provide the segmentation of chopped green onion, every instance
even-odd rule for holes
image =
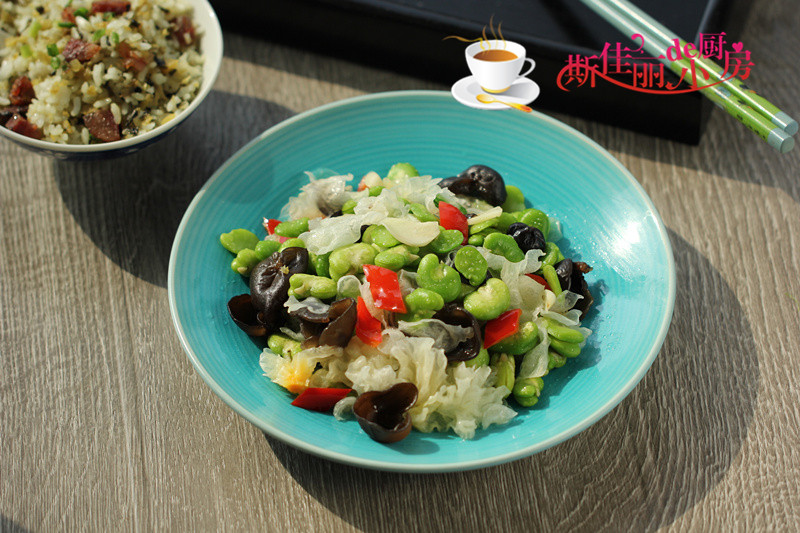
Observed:
[[[61,66],[61,59],[58,57],[53,57],[51,60],[50,64],[53,69],[56,70]]]
[[[105,34],[105,30],[101,28],[93,33],[92,38],[93,41],[96,42],[100,40]]]
[[[30,37],[36,38],[38,35],[38,33],[41,28],[41,24],[39,21],[35,20],[31,24],[27,32]]]
[[[28,58],[32,57],[33,53],[31,47],[27,44],[22,44],[20,48],[20,52],[22,56],[23,57]]]
[[[47,52],[49,56],[53,57],[58,55],[59,54],[59,50],[57,45],[53,43],[47,45]]]
[[[77,17],[79,16],[88,19],[90,13],[88,9],[83,7],[76,9],[73,14]]]
[[[75,24],[71,22],[62,21],[57,23],[58,26],[64,28],[70,28],[75,27]]]
[[[65,6],[66,7],[70,7],[73,2],[73,0],[68,0]]]
[[[119,34],[116,32],[112,32],[111,37],[111,39],[112,43],[116,45],[119,44],[120,40]]]

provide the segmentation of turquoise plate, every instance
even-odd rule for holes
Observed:
[[[435,472],[475,469],[522,458],[560,443],[590,426],[617,405],[639,382],[660,350],[671,320],[675,294],[675,266],[667,233],[653,204],[634,177],[609,153],[580,133],[544,114],[477,110],[458,104],[447,92],[405,91],[369,95],[333,103],[298,115],[267,130],[230,158],[209,180],[190,205],[177,232],[170,259],[168,285],[171,312],[180,341],[199,374],[225,403],[266,433],[304,451],[336,461],[374,469],[411,472]],[[303,171],[326,167],[359,177],[372,169],[384,174],[395,161],[409,161],[423,173],[446,178],[477,162],[497,169],[509,183],[520,187],[528,200],[562,222],[564,239],[560,241],[568,256],[587,262],[595,268],[586,278],[597,302],[583,323],[594,331],[580,356],[545,377],[545,388],[538,406],[521,412],[509,425],[479,431],[475,439],[465,441],[452,434],[415,433],[393,446],[376,443],[366,436],[355,421],[338,422],[331,416],[290,406],[290,395],[264,377],[259,366],[260,347],[232,322],[225,307],[230,298],[247,290],[243,279],[230,270],[231,255],[219,245],[219,234],[241,226],[259,232],[262,217],[277,218],[282,206],[307,181]]]

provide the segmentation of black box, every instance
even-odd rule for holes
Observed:
[[[629,39],[577,0],[343,0],[339,1],[313,0],[255,2],[251,0],[211,0],[223,28],[345,59],[450,85],[469,74],[464,58],[465,43],[446,37],[454,35],[471,39],[480,37],[485,28],[491,39],[490,27],[500,31],[504,38],[521,43],[538,65],[530,76],[543,89],[533,107],[597,121],[669,139],[695,144],[699,141],[712,104],[699,93],[656,95],[632,91],[601,80],[593,87],[585,86],[566,91],[557,88],[556,80],[570,55],[590,56],[599,53],[606,43],[630,44]],[[736,42],[749,8],[747,0],[634,0],[636,5],[687,41],[698,43],[700,33],[725,33],[727,42]]]

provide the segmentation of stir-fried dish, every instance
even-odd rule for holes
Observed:
[[[497,170],[478,164],[446,179],[420,175],[410,163],[396,163],[385,176],[370,171],[356,183],[352,175],[325,171],[309,172],[309,181],[275,219],[264,218],[265,238],[247,229],[235,229],[220,236],[221,244],[235,255],[230,268],[249,279],[249,292],[233,297],[227,306],[234,322],[251,336],[266,337],[268,347],[261,353],[260,364],[268,378],[296,396],[292,404],[302,408],[332,412],[340,420],[354,416],[368,436],[381,442],[395,442],[411,432],[452,431],[465,440],[474,437],[476,430],[511,421],[519,409],[536,405],[549,372],[579,355],[591,331],[580,324],[593,301],[584,277],[592,267],[564,256],[557,244],[561,235],[558,221],[527,203],[520,189],[506,183]]]

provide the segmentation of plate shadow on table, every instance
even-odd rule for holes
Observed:
[[[237,150],[266,129],[295,114],[291,110],[268,101],[213,90],[196,112],[166,138],[136,153],[115,159],[77,162],[54,161],[54,176],[65,205],[84,231],[105,255],[128,272],[158,286],[166,287],[169,257],[174,236],[186,209],[198,191],[217,169]]]
[[[705,257],[674,232],[670,231],[678,275],[675,315],[664,346],[646,376],[625,400],[597,423],[568,441],[526,459],[481,470],[443,474],[417,475],[377,472],[332,462],[306,454],[268,436],[266,440],[283,466],[310,495],[357,529],[368,531],[423,530],[468,530],[479,525],[488,530],[507,530],[523,524],[534,530],[654,530],[671,524],[706,496],[722,480],[741,448],[754,415],[759,383],[758,352],[748,320],[733,290]]]
[[[0,515],[0,532],[7,533],[28,533],[30,530],[23,527],[18,524],[11,519],[3,515]]]

